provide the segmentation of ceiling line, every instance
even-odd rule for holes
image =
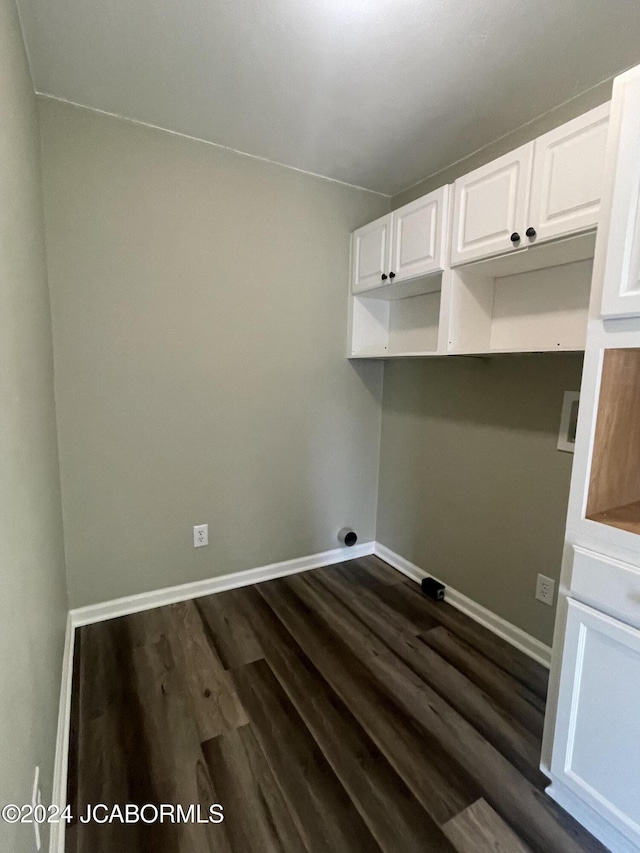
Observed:
[[[258,155],[253,154],[225,145],[139,120],[131,118],[127,116],[93,107],[41,91],[35,89],[36,96],[46,99],[59,102],[140,126],[146,127],[230,152],[239,155],[300,173],[308,176],[379,196],[389,200],[393,196],[374,190],[346,182],[338,179],[312,172]]]
[[[26,56],[27,66],[29,76],[33,90],[37,95],[35,88],[35,79],[32,67],[32,62],[30,52],[25,33],[25,28],[23,22],[21,8],[21,4],[17,2],[15,4],[23,47]]]
[[[418,185],[431,179],[461,163],[506,138],[514,134],[530,125],[535,123],[546,116],[558,110],[597,88],[613,80],[620,74],[635,66],[636,62],[575,95],[524,123],[481,146],[473,151],[439,169],[399,191],[393,194],[392,198],[408,192]]]

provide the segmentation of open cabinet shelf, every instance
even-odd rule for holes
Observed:
[[[358,294],[352,297],[352,333],[350,357],[362,357],[423,356],[436,354],[438,350],[441,304],[442,273],[438,273],[418,282],[406,282],[404,287],[379,288],[375,293]]]
[[[448,352],[452,354],[466,354],[522,352],[575,351],[584,350],[591,283],[594,235],[590,234],[556,243],[530,248],[523,252],[460,267],[451,271],[451,284]]]
[[[586,513],[587,519],[635,533],[640,535],[640,348],[606,349],[603,356],[601,380]]]

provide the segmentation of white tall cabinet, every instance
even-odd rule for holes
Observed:
[[[639,149],[640,131],[640,75],[631,74],[620,79],[618,90],[624,103],[620,116],[620,134],[617,155],[617,166],[614,179],[607,250],[607,260],[602,299],[602,317],[640,316],[640,153]]]
[[[615,852],[640,851],[640,231],[640,66],[615,80],[605,164],[601,215],[596,244],[578,429],[573,471],[541,767],[553,780],[548,792]]]

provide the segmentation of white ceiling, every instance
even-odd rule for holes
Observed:
[[[18,0],[37,91],[207,140],[315,173],[388,194],[398,192],[640,60],[640,2],[636,0]]]

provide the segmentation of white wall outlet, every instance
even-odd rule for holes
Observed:
[[[193,543],[194,547],[202,547],[208,545],[208,524],[202,524],[194,526],[193,531]]]
[[[536,588],[536,599],[547,605],[552,606],[554,601],[555,585],[555,580],[541,574],[538,574]]]
[[[35,767],[34,781],[32,791],[32,795],[31,804],[33,809],[32,816],[33,824],[35,835],[35,843],[37,852],[41,849],[41,844],[40,825],[35,818],[36,818],[36,806],[42,806],[42,796],[39,784],[39,766]],[[39,812],[43,811],[41,807],[38,811]]]

